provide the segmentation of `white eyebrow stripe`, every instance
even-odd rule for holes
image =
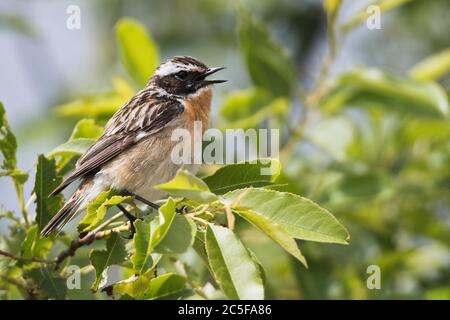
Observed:
[[[162,77],[169,75],[174,74],[180,71],[196,71],[200,69],[198,66],[191,64],[186,65],[182,64],[178,64],[169,62],[167,62],[158,67],[155,72],[155,75]]]
[[[177,72],[182,70],[186,70],[185,68],[179,65],[170,63],[167,63],[162,65],[155,71],[155,75],[161,76],[161,77],[176,73]]]

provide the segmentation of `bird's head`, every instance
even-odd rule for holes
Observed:
[[[225,68],[222,67],[210,68],[195,58],[187,56],[175,56],[162,64],[156,69],[154,74],[150,81],[151,84],[163,90],[170,95],[183,96],[187,96],[195,94],[200,90],[213,84],[225,82],[227,80],[208,80],[207,77]]]

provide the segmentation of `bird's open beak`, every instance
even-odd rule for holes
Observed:
[[[209,68],[205,73],[201,74],[198,80],[200,80],[206,85],[220,83],[226,82],[228,80],[205,80],[205,78],[221,70],[225,69],[225,67],[212,67],[214,68]]]

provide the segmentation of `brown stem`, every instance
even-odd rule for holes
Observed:
[[[313,89],[311,91],[307,96],[301,90],[299,93],[300,100],[304,101],[303,108],[303,114],[299,124],[295,127],[291,129],[291,135],[282,148],[280,156],[281,160],[287,160],[287,158],[291,153],[297,142],[303,137],[309,116],[309,109],[319,104],[320,101],[327,92],[328,91],[327,82],[331,68],[336,57],[337,45],[337,32],[336,23],[338,15],[338,11],[337,11],[328,17],[327,35],[328,45],[328,50],[322,62],[318,78]]]
[[[336,57],[337,45],[337,28],[336,24],[338,16],[338,11],[328,16],[327,34],[328,44],[328,50],[326,55],[323,61],[315,87],[310,94],[307,100],[307,105],[312,106],[317,105],[328,90],[327,85],[327,81],[331,67]]]
[[[80,239],[74,240],[67,249],[63,251],[56,257],[54,261],[55,265],[55,270],[57,270],[62,262],[67,258],[75,255],[76,251],[81,247],[86,246],[90,244],[96,240],[100,240],[106,238],[112,234],[113,232],[117,232],[126,231],[130,229],[130,224],[128,223],[118,227],[103,231],[91,232],[87,234],[87,235]]]
[[[35,262],[49,264],[55,263],[56,262],[52,260],[48,260],[36,257],[28,257],[30,258],[25,257],[17,256],[5,251],[1,250],[0,251],[0,255],[5,256],[14,260],[18,261],[31,262]]]

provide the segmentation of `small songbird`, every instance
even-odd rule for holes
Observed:
[[[208,127],[212,96],[212,84],[226,82],[226,80],[209,80],[205,78],[224,68],[210,68],[195,58],[187,56],[176,56],[158,67],[146,86],[117,111],[106,125],[104,133],[78,160],[74,171],[52,192],[51,196],[58,194],[70,184],[78,180],[82,182],[61,209],[40,232],[43,237],[59,231],[103,191],[114,189],[125,195],[132,195],[135,199],[153,207],[157,207],[153,202],[164,195],[153,186],[171,180],[181,167],[194,172],[199,168],[196,164],[175,164],[171,158],[172,149],[178,142],[171,139],[172,132],[178,128],[194,131],[194,121],[201,121],[203,131]],[[122,206],[117,205],[131,221],[132,215]]]

